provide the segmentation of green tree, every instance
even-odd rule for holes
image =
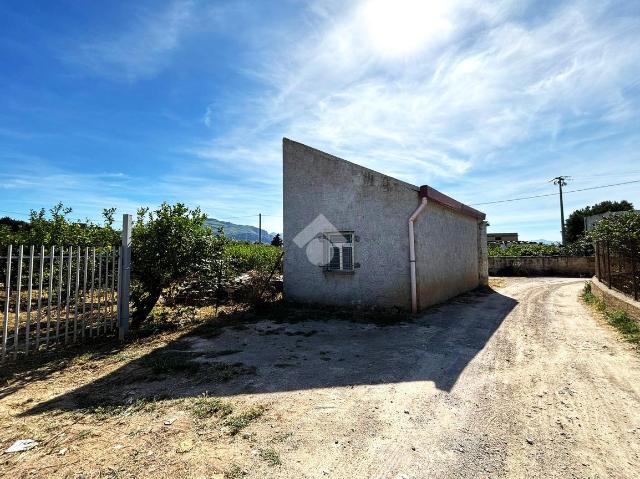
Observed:
[[[150,212],[148,208],[139,209],[137,219],[132,231],[131,300],[134,307],[132,314],[132,327],[137,327],[145,320],[165,290],[196,276],[219,277],[224,266],[224,248],[227,241],[221,230],[216,234],[205,224],[206,216],[198,208],[191,210],[181,203],[173,205],[163,203],[157,210]]]
[[[604,201],[597,204],[573,211],[566,220],[566,238],[568,243],[572,243],[578,240],[584,233],[584,218],[587,216],[609,212],[628,211],[633,209],[633,204],[625,200],[620,201]]]
[[[587,236],[591,241],[604,241],[608,242],[611,248],[626,253],[636,252],[636,254],[640,252],[640,214],[633,211],[629,211],[621,214],[604,218],[597,223]]]
[[[65,207],[61,202],[50,209],[48,216],[45,209],[31,210],[28,222],[18,221],[14,223],[5,220],[0,226],[0,245],[5,246],[9,244],[22,245],[66,246],[70,245],[79,246],[112,246],[118,244],[120,239],[119,233],[112,228],[114,208],[104,210],[103,215],[105,219],[104,225],[97,225],[88,220],[79,222],[70,220],[69,216],[72,211],[71,207]]]
[[[280,235],[281,234],[276,234],[273,238],[271,242],[271,244],[272,246],[281,247],[283,243],[281,238]]]

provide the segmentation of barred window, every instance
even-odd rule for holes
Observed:
[[[325,235],[328,241],[328,246],[327,251],[328,257],[326,262],[328,271],[354,271],[353,248],[353,232],[339,232],[337,233],[330,233]]]

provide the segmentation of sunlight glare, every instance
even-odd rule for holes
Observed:
[[[363,6],[362,15],[369,38],[376,52],[384,56],[394,57],[413,54],[422,49],[429,44],[447,35],[453,26],[446,17],[447,9],[447,2],[436,2],[428,0],[371,0]]]

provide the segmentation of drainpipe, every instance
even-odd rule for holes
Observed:
[[[411,299],[412,313],[417,313],[417,292],[415,248],[414,223],[422,211],[426,208],[428,200],[426,196],[423,196],[420,204],[413,214],[409,217],[409,244],[411,279]]]

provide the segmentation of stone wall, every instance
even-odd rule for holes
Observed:
[[[635,301],[630,297],[613,289],[609,289],[606,284],[601,283],[594,275],[591,281],[591,290],[593,294],[603,300],[609,308],[626,311],[629,316],[640,322],[640,301]]]
[[[546,256],[526,257],[504,256],[489,256],[489,274],[495,276],[544,276],[592,277],[595,272],[595,257]]]

